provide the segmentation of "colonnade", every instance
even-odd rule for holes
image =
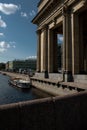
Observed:
[[[51,24],[51,25],[47,24],[42,27],[42,28],[37,31],[38,37],[38,45],[37,64],[37,70],[38,72],[42,72],[49,71],[47,72],[52,73],[57,72],[58,68],[57,64],[57,60],[58,60],[56,55],[57,53],[56,47],[57,49],[57,47],[55,43],[55,39],[54,32],[55,28],[58,28],[60,25],[61,23],[63,30],[63,59],[62,64],[63,62],[62,69],[66,74],[71,73],[72,75],[77,74],[79,74],[83,67],[81,67],[81,62],[80,58],[84,59],[83,58],[82,56],[83,54],[82,50],[80,55],[80,47],[82,47],[84,46],[80,43],[82,42],[83,44],[83,36],[81,32],[81,30],[83,27],[80,23],[80,14],[78,13],[72,12],[69,10],[64,11],[62,13],[60,22],[59,23],[55,22],[58,21],[59,18],[54,21]],[[86,60],[87,62],[87,57]],[[52,25],[52,27],[50,26]]]

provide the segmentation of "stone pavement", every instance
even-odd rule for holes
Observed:
[[[43,91],[52,95],[58,96],[71,94],[81,92],[79,91],[83,91],[87,90],[87,84],[82,83],[70,82],[63,82],[60,80],[61,81],[55,80],[50,79],[42,78],[33,77],[31,78],[32,86],[36,87],[36,88],[41,90],[42,91]],[[5,74],[11,77],[12,78],[20,78],[26,80],[30,80],[28,75],[22,74],[17,73],[7,72],[0,71],[0,73]]]
[[[70,94],[77,93],[83,91],[87,90],[86,89],[86,84],[85,84],[84,88],[82,83],[82,87],[81,85],[80,87],[78,83],[70,82],[64,82],[55,80],[42,78],[32,77],[31,79],[32,85],[38,89],[39,89],[48,93],[55,96],[61,96]]]
[[[30,80],[28,75],[16,73],[8,72],[0,71],[0,73],[8,76],[12,78],[20,78],[26,80]]]

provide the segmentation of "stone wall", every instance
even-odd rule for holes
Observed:
[[[49,80],[50,79],[60,81],[64,80],[63,79],[63,74],[55,73],[48,73]],[[45,73],[35,73],[34,77],[41,78],[45,78]]]
[[[83,83],[87,84],[87,75],[74,75],[74,82]]]
[[[31,101],[16,103],[15,104],[3,105],[0,106],[0,130],[72,130],[87,129],[87,93],[86,91],[78,94],[68,95],[69,96],[58,97],[48,98]]]

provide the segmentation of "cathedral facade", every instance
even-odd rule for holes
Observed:
[[[48,74],[53,73],[57,73],[59,72],[58,67],[58,35],[62,35],[62,38],[63,40],[61,44],[62,44],[62,50],[61,63],[61,67],[60,69],[62,74],[66,75],[66,79],[67,81],[75,78],[74,77],[75,75],[86,74],[87,74],[87,29],[86,31],[87,23],[87,0],[40,0],[40,2],[38,4],[38,12],[37,14],[32,21],[33,23],[37,25],[37,35],[38,39],[37,50],[37,72],[41,73],[44,72],[48,72]]]

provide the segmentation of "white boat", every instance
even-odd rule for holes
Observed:
[[[17,86],[20,88],[30,88],[30,81],[24,80],[18,80],[17,82]]]
[[[19,88],[30,88],[30,81],[19,79],[21,80],[17,80],[16,79],[12,80],[9,80],[9,82],[10,84]]]

